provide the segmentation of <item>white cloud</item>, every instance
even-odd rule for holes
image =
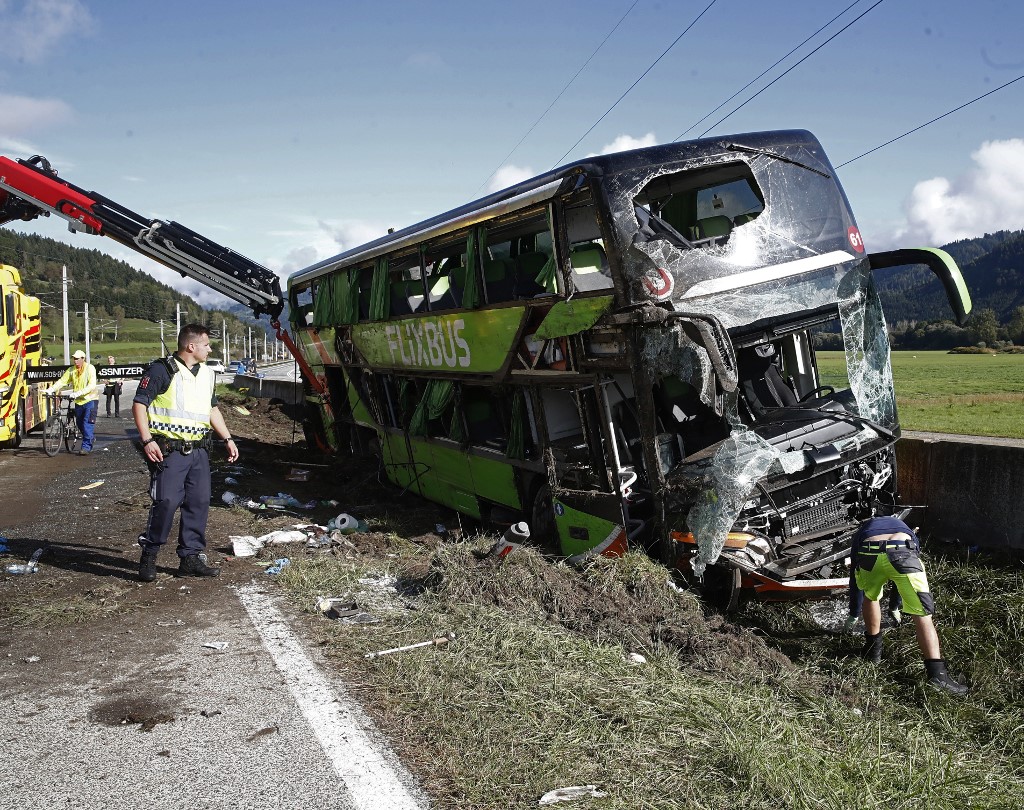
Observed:
[[[296,227],[286,231],[274,231],[271,235],[285,244],[294,245],[281,256],[268,257],[264,263],[285,279],[292,273],[387,234],[388,226],[374,222],[359,220],[304,220],[298,222]]]
[[[79,0],[26,0],[20,3],[0,2],[0,30],[4,30],[3,45],[0,54],[12,60],[38,63],[47,58],[60,41],[71,34],[88,32],[92,29],[93,21],[87,9]]]
[[[0,132],[5,148],[7,143],[16,143],[7,139],[15,138],[33,130],[43,129],[67,122],[72,118],[72,108],[64,102],[56,99],[35,98],[0,93]]]
[[[592,154],[598,154],[602,155],[657,145],[657,141],[654,133],[650,132],[638,138],[626,134],[620,135],[611,142],[607,144],[598,152]]]
[[[493,174],[487,187],[489,193],[498,191],[516,184],[531,178],[536,174],[532,168],[528,167],[521,167],[509,164],[500,168]]]
[[[971,156],[976,166],[953,180],[941,176],[918,182],[904,204],[906,223],[898,229],[894,241],[938,245],[1003,229],[1019,229],[1024,227],[1024,138],[985,142]]]

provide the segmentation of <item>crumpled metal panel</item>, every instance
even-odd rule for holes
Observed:
[[[657,279],[659,268],[668,272],[674,283],[670,301],[677,310],[714,315],[727,329],[825,307],[838,306],[846,353],[848,374],[858,414],[891,429],[896,424],[888,341],[881,306],[865,255],[855,245],[856,227],[832,176],[833,171],[817,144],[776,147],[780,153],[818,171],[769,157],[740,154],[723,149],[719,154],[663,166],[655,171],[620,172],[606,179],[610,208],[621,233],[636,234],[628,245],[619,245],[626,273],[635,296],[651,295],[644,279]],[[755,219],[733,228],[725,245],[687,249],[643,232],[633,204],[638,194],[658,177],[685,169],[746,161],[764,197],[765,208]],[[727,535],[760,480],[768,471],[793,473],[808,465],[803,451],[780,453],[740,422],[736,396],[726,396],[726,415],[733,432],[709,460],[687,474],[700,493],[688,516],[688,527],[697,539],[698,553],[692,560],[697,575],[719,558]],[[694,385],[704,403],[710,405],[715,393],[713,369],[705,351],[675,327],[648,338],[642,355],[659,374],[676,373]],[[761,268],[781,277],[729,290],[729,277]],[[802,260],[809,270],[790,273],[789,267]],[[703,295],[705,289],[721,290]]]

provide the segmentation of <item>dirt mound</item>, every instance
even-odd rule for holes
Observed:
[[[621,559],[597,558],[580,569],[544,556],[537,548],[521,547],[503,559],[488,558],[479,547],[463,544],[438,544],[431,554],[408,563],[401,573],[404,588],[432,593],[439,598],[493,606],[505,611],[538,617],[602,643],[620,644],[626,651],[648,653],[671,650],[686,664],[710,672],[740,672],[753,666],[767,673],[791,669],[790,659],[749,631],[726,622],[718,615],[706,616],[700,599],[692,592],[675,588],[664,568],[639,552]]]

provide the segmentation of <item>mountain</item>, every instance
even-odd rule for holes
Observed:
[[[1008,323],[1017,307],[1024,306],[1024,231],[1001,231],[978,238],[961,240],[942,246],[958,263],[973,301],[975,312],[984,309],[992,309],[1000,323]],[[892,324],[903,321],[951,320],[951,315],[943,288],[929,270],[919,266],[889,268],[875,274],[888,323]]]
[[[193,299],[156,280],[126,263],[95,250],[75,247],[44,237],[0,228],[0,261],[20,269],[25,290],[44,302],[43,316],[44,324],[54,324],[59,320],[62,295],[62,266],[66,266],[71,283],[68,292],[69,309],[81,311],[85,302],[89,304],[91,318],[95,320],[133,318],[156,322],[176,319],[176,307],[180,306],[182,323],[190,321],[205,323],[219,330],[226,319],[229,332],[238,333],[257,323],[244,307],[242,313],[206,309]]]

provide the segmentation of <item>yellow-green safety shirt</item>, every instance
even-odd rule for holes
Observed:
[[[175,355],[172,360],[178,365],[177,372],[172,375],[170,383],[165,391],[154,398],[147,408],[150,429],[153,434],[180,441],[199,441],[211,430],[210,416],[215,385],[215,373],[204,364],[199,364],[199,371],[195,374]]]
[[[83,405],[90,401],[99,400],[99,394],[97,390],[97,375],[95,367],[89,363],[83,363],[81,374],[74,365],[67,369],[64,373],[53,385],[48,388],[48,392],[54,392],[66,387],[70,387],[76,396],[74,401],[76,405]]]

